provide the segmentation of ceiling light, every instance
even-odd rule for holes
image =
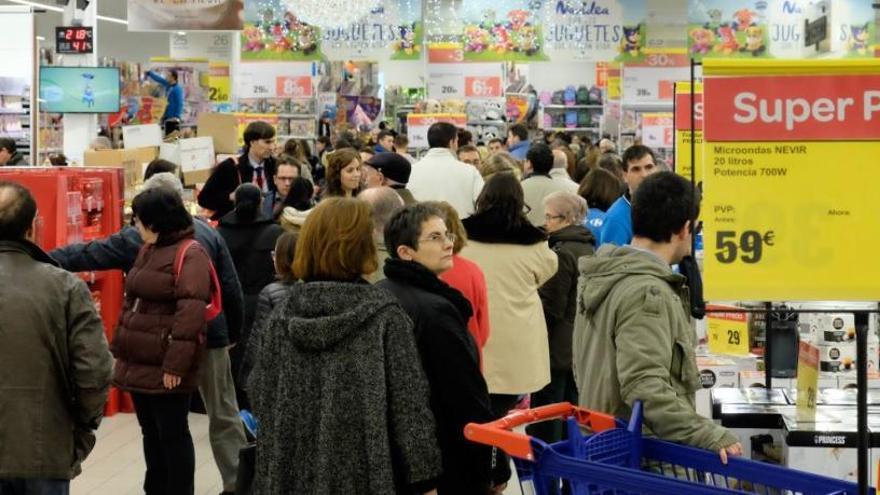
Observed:
[[[27,0],[7,0],[10,2],[21,5],[29,6],[50,11],[62,13],[64,12],[64,8]],[[124,25],[128,25],[128,20],[117,18],[99,15],[95,16],[99,20]]]

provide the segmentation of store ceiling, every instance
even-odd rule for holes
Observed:
[[[99,15],[123,19],[127,19],[127,0],[91,0],[93,1],[97,1]],[[35,3],[39,3],[54,7],[59,5],[55,0],[28,0]],[[0,0],[0,5],[16,5],[17,3],[6,0]]]

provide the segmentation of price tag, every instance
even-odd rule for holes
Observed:
[[[784,64],[706,60],[704,67],[704,185],[705,197],[702,204],[705,245],[704,280],[707,300],[877,300],[880,259],[875,252],[880,242],[880,203],[871,167],[880,152],[880,63],[876,61],[805,61],[796,75]]]
[[[428,83],[428,97],[439,100],[456,99],[463,99],[465,96],[465,79],[462,73],[430,73]]]
[[[708,345],[711,352],[715,354],[744,356],[750,353],[747,314],[733,311],[728,313],[714,312],[707,313],[707,330]],[[721,306],[708,306],[714,310],[728,308]],[[733,310],[737,308],[729,307]]]
[[[479,77],[467,76],[465,79],[465,96],[471,98],[493,98],[502,97],[501,78],[497,76]]]
[[[427,132],[431,125],[437,122],[447,122],[462,128],[466,127],[467,121],[467,114],[417,114],[411,113],[407,115],[407,131],[410,142],[410,146],[414,148],[428,148]]]
[[[801,340],[799,346],[797,377],[797,400],[796,411],[798,420],[810,422],[814,420],[816,409],[818,390],[819,368],[819,350],[816,346]]]
[[[278,76],[276,79],[276,94],[279,97],[294,98],[307,98],[313,96],[312,79],[308,76]]]
[[[659,112],[657,113],[646,113],[642,115],[642,142],[647,146],[654,148],[673,148],[673,114],[670,112]]]
[[[229,64],[223,63],[211,63],[209,69],[209,98],[212,102],[219,103],[230,102],[230,77],[229,73],[230,69]]]
[[[691,127],[690,82],[680,82],[675,84],[674,112],[675,116],[675,133],[674,152],[675,162],[674,166],[675,172],[690,180],[691,176]],[[696,127],[694,131],[694,138],[696,142],[694,161],[696,168],[695,180],[699,185],[703,180],[703,168],[702,164],[703,154],[703,106],[702,83],[697,83],[694,89],[694,97],[696,101],[694,112]]]

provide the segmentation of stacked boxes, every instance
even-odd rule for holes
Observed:
[[[799,330],[801,340],[812,343],[818,347],[820,352],[820,371],[835,373],[854,371],[856,367],[856,338],[855,319],[853,313],[802,313],[799,317]],[[877,370],[878,353],[880,353],[880,343],[876,331],[869,331],[868,344],[869,370]]]

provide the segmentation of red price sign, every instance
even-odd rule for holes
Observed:
[[[278,76],[276,79],[276,96],[281,97],[299,98],[302,97],[313,97],[312,81],[310,76]]]
[[[501,78],[497,76],[479,77],[465,76],[465,96],[471,98],[493,98],[502,97]]]

